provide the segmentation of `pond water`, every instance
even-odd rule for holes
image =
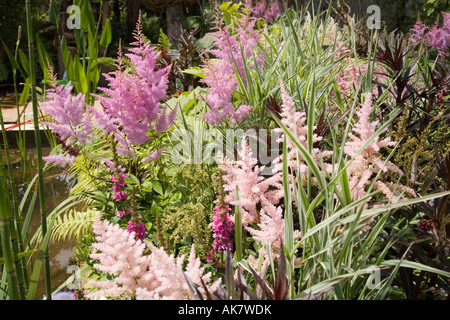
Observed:
[[[76,239],[67,239],[63,241],[50,241],[49,248],[52,291],[58,288],[71,274],[69,266],[70,258],[74,256],[73,248],[77,245]],[[48,215],[57,206],[69,196],[69,192],[75,181],[65,172],[59,168],[52,168],[44,172],[46,212]],[[34,162],[28,162],[26,176],[20,166],[20,154],[18,149],[11,149],[10,154],[14,169],[13,170],[18,192],[19,201],[21,200],[27,188],[27,182],[31,180],[37,172],[36,165],[36,153],[34,149],[27,150],[27,158]],[[28,231],[29,236],[32,237],[41,224],[39,202],[37,199],[33,212]],[[41,299],[45,293],[44,284],[44,274],[42,270],[36,297],[36,299]],[[51,150],[50,148],[44,148],[43,155],[48,155]],[[25,205],[25,212],[29,204]]]

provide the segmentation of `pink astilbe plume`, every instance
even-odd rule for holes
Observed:
[[[409,38],[412,44],[415,45],[419,44],[423,39],[424,34],[427,30],[427,28],[423,23],[419,17],[416,22],[416,23],[410,31],[410,38]]]
[[[349,134],[349,138],[345,144],[344,151],[346,154],[354,159],[347,168],[352,198],[355,201],[362,198],[366,195],[366,188],[372,181],[371,179],[380,171],[385,172],[390,171],[403,176],[403,173],[396,165],[389,161],[382,160],[378,155],[381,149],[390,146],[395,146],[396,142],[392,141],[389,137],[380,140],[378,136],[358,154],[357,153],[363,146],[374,134],[379,123],[378,119],[371,122],[370,117],[373,111],[372,102],[372,93],[366,93],[364,102],[356,113],[358,120]],[[392,193],[394,185],[377,180],[375,185],[375,189],[385,194],[391,201],[395,202],[396,200]],[[410,193],[414,192],[408,188],[397,186],[398,191],[406,191]],[[369,200],[367,198],[366,207]]]
[[[173,254],[169,255],[165,252],[163,248],[158,248],[151,244],[148,245],[151,251],[149,267],[149,273],[143,277],[148,280],[154,285],[151,287],[141,287],[136,290],[136,299],[139,300],[190,300],[194,299],[183,272],[184,255],[175,259]],[[210,281],[210,272],[203,276],[204,270],[200,264],[200,260],[195,257],[194,246],[192,246],[188,262],[185,273],[191,281],[201,286],[201,278],[206,283]]]
[[[352,51],[344,46],[344,44],[339,41],[336,41],[336,45],[337,51],[335,57],[336,61],[337,60],[342,58],[342,61],[338,64],[336,68],[339,68],[338,72],[336,76],[336,83],[339,90],[340,95],[345,98],[351,97],[356,90],[367,69],[365,66],[359,66],[355,58],[354,58],[349,55]],[[331,38],[335,38],[332,35]],[[335,93],[333,91],[333,96]]]
[[[250,10],[253,17],[258,18],[263,18],[268,21],[271,21],[279,15],[281,11],[281,5],[278,0],[272,1],[269,4],[268,1],[259,1],[245,0],[245,6],[246,10]]]
[[[112,132],[120,146],[116,149],[123,154],[128,154],[133,145],[141,145],[152,138],[146,135],[149,130],[155,130],[158,134],[170,127],[173,123],[176,111],[175,107],[168,116],[165,108],[161,109],[159,102],[167,97],[166,92],[168,88],[168,75],[170,66],[157,70],[156,64],[159,54],[144,38],[141,29],[139,20],[135,34],[136,42],[131,44],[136,46],[128,50],[131,52],[124,55],[119,54],[117,69],[112,76],[106,74],[105,78],[109,81],[109,88],[98,88],[108,96],[95,95],[103,107],[103,112],[92,110],[99,125],[107,134]],[[123,61],[126,57],[131,62],[131,69],[125,67]]]
[[[91,254],[91,258],[100,261],[94,264],[94,268],[112,276],[112,280],[97,281],[92,279],[88,284],[99,289],[86,295],[86,299],[112,298],[129,299],[134,298],[139,299],[194,299],[183,274],[184,255],[175,259],[173,255],[169,255],[161,248],[157,248],[153,244],[136,239],[134,232],[129,232],[106,220],[101,220],[100,215],[95,215],[93,222],[93,229],[97,242],[91,246],[97,251]],[[193,282],[201,286],[200,278],[207,284],[211,278],[210,273],[205,274],[199,259],[195,257],[194,247],[192,247],[185,273]],[[218,286],[217,282],[212,286]],[[150,250],[150,254],[145,253]]]
[[[252,18],[247,14],[242,14],[241,18],[238,18],[236,22],[237,26],[232,25],[224,25],[223,21],[218,17],[216,22],[217,24],[217,31],[211,34],[215,41],[216,49],[207,50],[216,58],[213,60],[206,60],[203,66],[205,76],[202,80],[208,87],[208,93],[203,97],[206,101],[210,109],[203,117],[206,122],[217,125],[222,122],[230,120],[233,126],[249,113],[251,106],[243,105],[236,109],[234,105],[231,101],[233,92],[238,88],[238,81],[237,74],[239,74],[244,85],[247,86],[247,81],[244,63],[245,58],[248,68],[253,69],[255,64],[261,67],[266,57],[262,54],[256,55],[256,61],[253,61],[253,52],[256,48],[261,35],[255,28],[256,19]]]
[[[72,96],[72,87],[66,87],[63,85],[56,85],[56,75],[54,74],[51,66],[49,66],[50,84],[53,88],[46,91],[49,100],[45,101],[40,108],[51,116],[54,122],[42,122],[46,125],[53,129],[54,132],[58,134],[60,138],[65,144],[69,146],[73,144],[80,145],[88,143],[91,139],[90,136],[92,133],[92,126],[89,113],[86,109],[85,97],[82,93]]]
[[[271,2],[266,11],[264,14],[264,18],[268,21],[270,21],[274,19],[280,14],[281,10],[281,6],[279,2],[280,1],[274,1],[272,2]]]
[[[76,159],[76,157],[69,154],[59,154],[55,155],[51,155],[42,157],[43,160],[47,162],[56,164],[57,165],[62,168],[66,167],[67,166],[72,166]]]
[[[257,160],[253,156],[244,136],[241,143],[241,147],[238,153],[240,160],[235,161],[225,158],[219,168],[225,172],[224,178],[224,191],[228,194],[224,197],[225,202],[237,206],[241,206],[242,210],[242,223],[244,226],[250,223],[259,221],[257,205],[264,199],[273,204],[277,204],[284,194],[281,182],[281,172],[277,173],[270,177],[266,178],[260,174],[266,167],[257,165]],[[238,187],[239,197],[237,201],[236,192],[236,187]]]
[[[410,31],[410,40],[413,45],[418,45],[422,38],[427,41],[429,46],[436,49],[437,53],[442,56],[448,56],[450,53],[450,13],[442,12],[443,22],[442,26],[438,27],[437,23],[434,27],[429,28],[424,25],[419,18],[416,23]]]
[[[259,230],[248,226],[246,228],[250,233],[255,241],[259,242],[263,245],[269,243],[274,253],[280,248],[280,240],[284,241],[284,237],[285,223],[281,207],[277,207],[265,199],[263,198],[261,202],[260,221],[258,224]],[[294,238],[299,238],[300,234],[298,230],[294,230]]]
[[[308,138],[308,128],[306,122],[307,120],[305,112],[301,110],[297,110],[294,102],[285,89],[283,82],[281,82],[280,87],[282,100],[280,117],[281,115],[281,122],[290,130],[300,143],[307,149]],[[301,181],[306,181],[308,169],[307,165],[299,153],[295,144],[289,137],[287,137],[288,163],[289,167],[297,169],[303,180]],[[317,148],[313,148],[312,158],[318,163],[319,158],[324,158],[330,155],[330,152],[322,151]],[[281,155],[275,159],[273,172],[282,172],[283,155]],[[278,142],[284,142],[284,131],[280,128],[276,128],[275,131],[281,134]],[[321,141],[322,137],[318,136],[317,134],[313,134],[312,141],[315,143]],[[313,126],[314,131],[317,126]]]
[[[47,113],[53,121],[41,122],[52,129],[58,136],[58,140],[62,142],[66,148],[73,149],[72,146],[80,146],[91,142],[92,126],[90,118],[90,114],[86,107],[85,96],[81,93],[72,97],[72,87],[66,87],[63,85],[56,85],[56,77],[50,64],[49,69],[50,85],[52,89],[47,90],[47,96],[49,99],[43,103],[40,109]],[[67,155],[60,154],[46,157],[42,157],[44,161],[51,162],[63,167],[72,164],[76,158],[74,155],[67,154]]]

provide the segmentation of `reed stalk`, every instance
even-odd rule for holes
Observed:
[[[0,153],[0,228],[0,232],[2,253],[4,260],[4,267],[7,279],[9,299],[12,300],[19,300],[20,296],[18,283],[18,279],[16,267],[14,263],[14,256],[11,233],[11,216],[12,218],[11,208],[8,197],[9,192],[8,191],[5,172],[3,168],[4,164],[3,157]],[[0,146],[0,151],[3,149]]]
[[[11,225],[10,234],[15,266],[18,271],[17,275],[18,279],[21,299],[25,299],[25,280],[27,273],[25,266],[24,259],[20,260],[18,257],[18,253],[23,251],[23,241],[21,236],[21,232],[19,208],[17,190],[12,169],[11,159],[9,151],[9,146],[3,119],[3,114],[1,110],[1,104],[0,106],[0,123],[6,158],[6,163],[8,172],[12,198],[11,207],[14,219],[9,221]],[[6,175],[3,172],[3,174],[6,179]]]
[[[37,157],[38,185],[39,200],[40,206],[41,221],[42,237],[44,238],[47,232],[47,225],[46,206],[44,192],[43,170],[42,147],[40,131],[39,127],[37,93],[36,88],[35,60],[32,21],[30,0],[25,0],[27,25],[28,45],[29,53],[30,75],[31,92],[33,111],[33,120],[34,126]],[[45,283],[46,299],[51,300],[51,287],[50,270],[48,246],[43,248],[44,254],[44,265]]]

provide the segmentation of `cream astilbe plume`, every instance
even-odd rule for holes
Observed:
[[[93,229],[97,242],[91,246],[100,252],[91,253],[91,258],[99,260],[99,263],[94,264],[94,268],[112,276],[113,280],[98,281],[94,280],[88,281],[89,285],[99,289],[85,295],[89,299],[97,299],[107,297],[113,298],[130,299],[134,296],[137,299],[189,299],[193,298],[183,274],[184,255],[175,259],[174,255],[169,255],[161,248],[157,248],[152,244],[135,238],[134,232],[129,232],[106,220],[101,220],[100,215],[95,215],[93,222]],[[207,284],[211,278],[210,272],[205,275],[199,259],[195,257],[194,247],[192,247],[185,273],[196,284],[201,286],[200,278]],[[216,287],[220,283],[216,282],[210,288]],[[150,254],[145,253],[146,249],[150,249]]]
[[[102,281],[91,281],[87,284],[101,289],[85,295],[89,299],[96,299],[106,297],[111,297],[125,299],[130,299],[137,288],[144,285],[141,279],[146,273],[149,262],[149,257],[144,255],[145,244],[140,240],[136,240],[133,232],[129,232],[119,227],[119,225],[113,224],[106,220],[102,220],[98,214],[93,218],[93,230],[96,235],[97,243],[92,243],[92,247],[100,252],[91,253],[90,258],[99,260],[100,263],[94,264],[94,268],[108,274],[116,276],[114,279]],[[156,279],[147,279],[145,285],[147,286]]]
[[[246,228],[250,233],[252,235],[253,239],[259,242],[263,245],[269,243],[272,249],[274,257],[277,257],[279,255],[275,252],[280,248],[280,240],[284,240],[284,235],[285,223],[281,207],[277,207],[275,206],[264,198],[263,197],[261,201],[260,222],[256,225],[258,225],[259,229],[252,228],[247,226]],[[300,234],[298,230],[294,230],[294,238],[300,237]]]
[[[354,201],[363,198],[366,194],[366,188],[372,181],[372,177],[376,175],[379,171],[385,172],[390,171],[403,176],[403,173],[396,165],[389,161],[385,161],[378,157],[379,151],[383,148],[390,146],[395,146],[396,142],[392,141],[390,137],[380,140],[378,136],[358,154],[357,153],[363,146],[374,134],[379,123],[379,120],[370,121],[370,116],[373,112],[372,101],[372,93],[366,93],[364,102],[356,113],[358,120],[352,130],[349,134],[349,138],[345,144],[344,151],[346,154],[354,159],[347,168],[352,197]],[[402,186],[398,186],[378,180],[375,184],[375,189],[386,195],[390,201],[395,202],[397,201],[393,194],[394,187],[399,191],[405,191],[409,193],[414,194],[412,190]]]
[[[237,206],[241,206],[242,210],[242,223],[244,226],[250,223],[259,221],[259,216],[257,206],[261,201],[266,200],[272,204],[277,204],[283,196],[283,190],[281,182],[281,171],[270,177],[266,178],[260,174],[266,167],[257,165],[257,160],[253,156],[244,136],[241,144],[241,148],[238,152],[240,160],[234,162],[224,157],[220,168],[225,173],[224,178],[224,191],[228,194],[224,197],[225,202]],[[238,187],[239,195],[239,200],[237,200],[236,193],[236,187]]]
[[[149,273],[143,277],[151,286],[138,288],[136,291],[136,300],[178,300],[193,299],[193,297],[183,273],[184,255],[175,259],[174,254],[168,255],[163,248],[158,248],[148,242],[148,246],[151,250],[149,267]],[[186,270],[186,275],[195,283],[201,285],[201,278],[206,284],[210,279],[210,273],[203,276],[204,270],[200,265],[200,261],[195,255],[194,246],[192,246]],[[154,279],[157,281],[152,281]]]

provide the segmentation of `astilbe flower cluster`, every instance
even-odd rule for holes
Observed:
[[[417,45],[423,40],[427,41],[430,46],[436,49],[439,55],[446,56],[450,55],[450,13],[442,12],[443,19],[443,23],[441,27],[439,27],[436,25],[430,28],[424,25],[420,18],[418,18],[417,22],[410,31],[410,38],[409,38],[413,45]]]
[[[91,141],[91,136],[93,132],[92,125],[90,118],[90,114],[86,107],[85,96],[81,93],[75,96],[72,95],[72,86],[56,85],[56,77],[51,66],[49,66],[49,83],[52,88],[47,91],[48,100],[43,103],[40,109],[49,115],[53,121],[41,122],[52,129],[58,136],[59,141],[69,148],[73,145],[80,145],[85,144]],[[44,161],[54,163],[62,167],[68,165],[72,165],[76,158],[76,156],[70,153],[65,154],[51,155],[43,158]]]
[[[280,85],[282,102],[281,107],[281,121],[293,134],[304,148],[308,149],[308,131],[306,113],[302,110],[297,110],[295,103],[286,91],[283,81]],[[288,152],[287,157],[288,166],[291,168],[297,168],[303,183],[307,181],[308,166],[299,153],[297,147],[290,137],[286,138]],[[323,159],[329,156],[332,153],[327,151],[322,151],[318,148],[313,148],[313,159],[319,165],[319,159]],[[282,172],[283,159],[283,155],[281,155],[274,160],[273,173]],[[277,128],[273,131],[279,132],[280,136],[277,142],[283,142],[285,133],[281,128]],[[316,143],[322,140],[322,138],[313,132],[312,142]],[[317,126],[313,126],[313,130],[314,132]]]
[[[282,173],[277,171],[273,176],[263,177],[260,173],[264,170],[264,166],[258,166],[256,158],[254,158],[245,137],[244,136],[240,150],[238,150],[239,160],[233,162],[226,158],[223,161],[220,165],[220,169],[225,173],[223,187],[226,194],[224,198],[224,202],[241,207],[242,225],[252,236],[255,241],[259,242],[263,245],[269,243],[272,249],[272,257],[277,259],[280,240],[284,239],[284,223],[283,211],[281,207],[277,205],[284,196],[283,186],[281,185]],[[297,238],[301,235],[296,230],[293,237]],[[239,198],[237,197],[236,190],[239,194]]]
[[[263,245],[269,243],[272,250],[272,254],[273,258],[277,258],[279,254],[275,251],[280,249],[280,240],[284,239],[285,222],[284,220],[282,207],[278,206],[278,207],[263,198],[261,202],[260,221],[257,225],[258,229],[246,225],[246,230],[248,230],[252,236],[254,240],[259,242]],[[294,239],[301,237],[300,236],[300,232],[298,230],[294,230]]]
[[[259,222],[259,217],[257,205],[266,200],[272,204],[277,204],[284,194],[281,182],[281,171],[275,174],[266,178],[260,174],[266,167],[257,165],[257,160],[253,155],[247,142],[245,136],[241,143],[241,147],[238,151],[239,160],[233,161],[225,157],[219,167],[225,174],[223,178],[224,182],[223,188],[226,193],[224,199],[225,203],[241,207],[242,217],[242,222],[243,226],[255,222]],[[236,194],[236,187],[238,187],[239,199]]]
[[[212,235],[214,239],[212,247],[207,258],[208,263],[215,262],[215,268],[221,267],[223,263],[217,258],[217,255],[220,254],[228,249],[232,250],[232,242],[230,236],[232,232],[233,221],[230,218],[229,213],[231,209],[227,204],[224,209],[220,206],[215,206],[213,210],[215,211],[213,218],[213,220],[210,225],[213,229],[213,233]]]
[[[248,69],[254,68],[254,64],[250,63],[253,58],[253,52],[256,48],[260,38],[261,34],[254,29],[256,20],[247,14],[242,14],[241,18],[236,19],[237,26],[232,25],[225,25],[221,18],[217,17],[217,31],[211,34],[215,41],[216,49],[207,50],[216,58],[207,60],[203,65],[204,71],[204,77],[201,81],[208,86],[208,93],[203,97],[211,110],[207,112],[203,115],[203,119],[208,123],[217,125],[224,121],[230,120],[233,126],[244,118],[252,108],[252,106],[242,105],[235,110],[235,107],[231,100],[233,92],[238,88],[238,82],[237,73],[246,87],[247,81],[244,63],[244,58],[247,62]],[[264,55],[258,54],[255,62],[260,68],[264,61]]]
[[[184,255],[175,259],[173,255],[168,255],[162,248],[158,248],[150,243],[136,239],[134,233],[129,233],[116,225],[101,219],[100,215],[95,215],[93,222],[93,229],[97,242],[92,245],[96,252],[91,253],[91,258],[99,261],[94,264],[94,268],[112,276],[112,280],[91,280],[87,284],[97,289],[85,295],[87,299],[113,298],[145,300],[154,299],[194,299],[183,274]],[[210,281],[211,273],[205,274],[199,259],[195,257],[195,252],[192,247],[185,271],[186,275],[195,283],[201,286],[201,278],[206,284]],[[218,286],[217,282],[211,286]]]
[[[176,111],[176,107],[167,116],[167,106],[161,109],[160,100],[167,98],[169,66],[158,70],[156,66],[159,54],[144,38],[141,29],[139,20],[135,35],[136,41],[132,43],[133,47],[124,57],[120,50],[116,71],[112,75],[104,74],[109,83],[109,88],[98,88],[108,96],[94,95],[103,105],[103,112],[92,108],[92,112],[95,116],[99,125],[106,134],[113,133],[115,138],[119,142],[118,152],[125,155],[131,155],[132,145],[141,145],[152,138],[146,133],[153,129],[158,134],[167,129],[173,124]],[[132,68],[126,68],[124,61],[126,57],[129,61]]]
[[[246,0],[245,3],[246,10],[251,9],[251,15],[256,18],[263,18],[268,21],[270,21],[276,18],[280,14],[281,10],[281,5],[278,0],[272,1],[269,4],[265,1],[258,1]]]
[[[336,76],[336,83],[340,94],[343,98],[347,98],[351,97],[356,90],[368,67],[363,66],[359,66],[357,62],[354,58],[350,56],[351,50],[344,46],[341,42],[336,40],[336,47],[337,51],[335,57],[336,60],[342,59],[340,63],[335,68],[339,68],[338,72]],[[335,95],[335,91],[331,94]]]
[[[372,93],[366,93],[364,102],[356,112],[358,120],[349,134],[349,138],[345,144],[344,151],[349,157],[354,158],[347,168],[352,198],[355,201],[363,198],[366,194],[366,187],[371,184],[373,176],[378,174],[379,171],[386,172],[390,171],[399,175],[403,175],[403,171],[390,161],[382,160],[378,155],[381,149],[391,146],[395,146],[396,142],[389,137],[380,140],[379,135],[359,153],[357,153],[374,134],[380,121],[370,119],[373,110],[372,103]],[[392,202],[397,202],[397,199],[393,193],[393,190],[404,191],[414,195],[414,191],[406,187],[378,180],[374,184],[375,189],[381,192]],[[367,206],[370,199],[367,199],[365,206]]]

